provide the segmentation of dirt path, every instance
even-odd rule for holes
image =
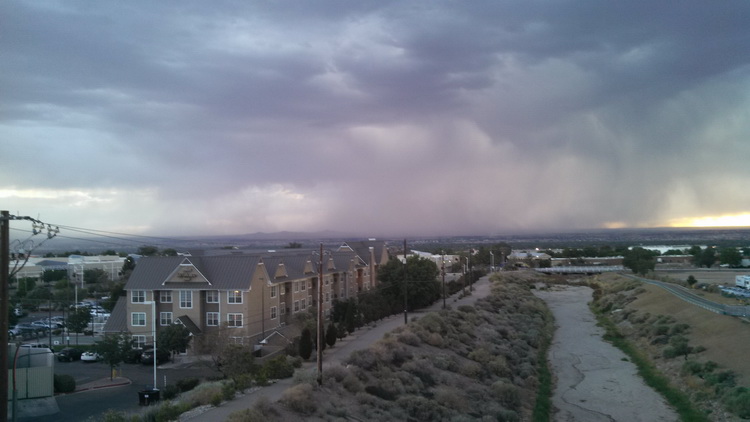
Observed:
[[[546,302],[556,320],[556,330],[549,354],[551,369],[556,377],[556,385],[552,400],[557,411],[553,417],[554,422],[585,421],[589,422],[608,421],[634,422],[677,421],[678,417],[661,396],[648,387],[637,374],[637,369],[620,350],[602,340],[603,330],[596,326],[596,322],[586,303],[591,300],[592,290],[586,286],[553,287],[549,290],[535,290],[535,294]]]

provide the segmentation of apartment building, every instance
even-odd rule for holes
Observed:
[[[319,251],[294,249],[275,252],[216,251],[171,257],[145,257],[140,260],[125,286],[126,296],[120,299],[105,328],[105,332],[129,332],[139,346],[152,343],[154,331],[174,323],[183,323],[195,336],[217,330],[230,329],[230,335],[237,343],[257,345],[291,322],[293,315],[318,305],[318,295],[320,290],[324,315],[329,316],[335,299],[343,300],[375,287],[378,267],[388,261],[388,252],[384,242],[370,241],[344,244],[336,250],[325,250],[321,256]]]

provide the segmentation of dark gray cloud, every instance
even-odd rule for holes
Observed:
[[[0,29],[0,137],[3,147],[1,198],[13,210],[76,226],[148,232],[212,233],[328,229],[378,234],[438,234],[663,225],[692,218],[746,213],[750,197],[745,188],[750,178],[744,158],[750,151],[750,48],[750,7],[744,1],[679,3],[574,1],[382,2],[146,2],[94,3],[79,0],[3,3],[4,24]]]

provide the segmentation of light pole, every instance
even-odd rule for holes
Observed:
[[[145,304],[150,304],[152,307],[152,329],[153,351],[153,383],[152,390],[158,390],[157,385],[157,350],[156,327],[156,300],[142,302]],[[152,295],[155,295],[155,292],[152,292]]]
[[[492,251],[490,251],[491,261],[491,267],[490,271],[491,273],[494,272],[494,255]]]

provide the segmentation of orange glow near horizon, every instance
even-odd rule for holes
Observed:
[[[743,213],[745,214],[700,217],[696,218],[685,218],[671,221],[669,225],[671,227],[741,227],[750,226],[750,213]]]

